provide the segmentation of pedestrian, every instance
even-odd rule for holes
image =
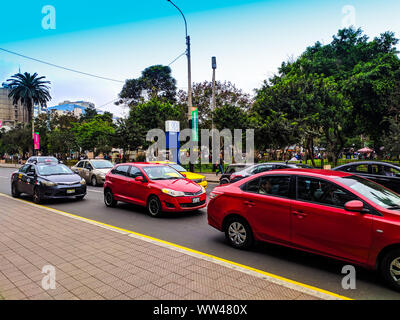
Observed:
[[[224,162],[222,152],[219,157],[219,163],[217,163],[218,167],[217,171],[216,172],[216,176],[218,176],[218,172],[219,173],[223,174],[223,166]]]

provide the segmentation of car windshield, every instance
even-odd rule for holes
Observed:
[[[185,177],[182,175],[174,169],[168,166],[156,166],[154,167],[145,167],[143,168],[146,174],[149,178],[151,180],[161,180],[178,179],[182,179]]]
[[[107,169],[112,168],[114,167],[112,163],[110,161],[104,160],[92,160],[91,163],[95,169]]]
[[[43,176],[56,175],[66,175],[73,174],[73,173],[67,166],[60,164],[56,164],[58,165],[41,165],[37,166],[38,172],[39,174]]]
[[[187,170],[181,166],[177,164],[170,164],[169,166],[176,170],[180,172],[187,172]]]
[[[53,162],[59,163],[58,162],[57,158],[53,157],[38,157],[37,160],[38,163],[42,163]]]
[[[400,195],[376,183],[358,176],[347,176],[349,177],[338,178],[337,181],[342,183],[346,185],[352,189],[383,208],[396,210],[400,209]]]

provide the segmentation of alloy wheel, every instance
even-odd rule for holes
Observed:
[[[240,222],[234,221],[236,222],[231,223],[228,230],[229,237],[230,241],[236,245],[241,245],[246,241],[247,233],[245,227]]]
[[[400,257],[396,257],[395,260],[394,258],[390,264],[390,274],[393,279],[396,283],[400,285]]]

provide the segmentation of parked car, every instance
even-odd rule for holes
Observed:
[[[146,207],[150,215],[154,217],[160,216],[164,212],[175,212],[192,211],[200,209],[206,206],[206,193],[205,188],[185,177],[177,171],[169,166],[160,164],[140,163],[126,163],[115,166],[106,176],[104,187],[104,201],[107,207],[115,207],[118,201],[131,203]]]
[[[261,163],[255,164],[235,173],[231,174],[230,181],[231,183],[236,182],[240,180],[255,174],[268,171],[277,169],[298,168],[313,168],[305,164],[300,163],[282,162],[269,162],[267,163]]]
[[[76,165],[71,168],[74,172],[78,174],[93,186],[103,185],[105,181],[105,176],[114,166],[110,161],[106,160],[94,159],[96,160],[85,160],[79,161]]]
[[[225,171],[221,176],[219,182],[220,180],[220,184],[225,184],[230,183],[231,179],[231,175],[243,170],[253,165],[251,164],[231,164],[226,167]]]
[[[11,188],[13,197],[18,197],[23,193],[32,196],[35,203],[40,203],[46,199],[72,198],[83,199],[86,194],[86,181],[72,171],[65,165],[52,162],[48,163],[34,163],[26,164],[17,171],[12,174],[11,179]]]
[[[361,161],[357,162],[354,162],[342,165],[332,169],[336,171],[341,171],[355,174],[371,180],[376,182],[400,194],[400,166],[393,164],[385,162],[373,161]]]
[[[334,258],[380,271],[385,279],[393,288],[400,290],[400,195],[374,182],[352,174],[329,170],[299,169],[282,170],[266,172],[252,176],[231,184],[218,186],[211,192],[208,207],[208,223],[215,228],[224,232],[227,240],[234,248],[244,249],[250,247],[255,240],[270,242]]]
[[[33,156],[27,159],[26,163],[59,163],[59,161],[57,158],[50,156]]]
[[[178,164],[174,162],[168,161],[151,161],[148,163],[164,164],[169,166],[176,170],[185,176],[185,177],[206,188],[208,183],[205,177],[205,176],[195,173],[188,171],[185,168]]]

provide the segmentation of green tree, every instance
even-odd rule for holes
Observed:
[[[26,72],[23,74],[19,73],[14,75],[9,79],[7,81],[7,85],[11,90],[8,96],[13,99],[13,103],[16,104],[20,102],[27,110],[29,117],[29,122],[32,122],[32,137],[33,139],[34,129],[33,117],[34,115],[34,105],[36,104],[40,106],[46,104],[51,98],[49,91],[49,81],[44,81],[45,77],[43,76],[39,77],[37,73],[31,74]]]
[[[148,101],[157,99],[163,101],[167,101],[172,103],[176,101],[176,80],[171,75],[171,68],[167,66],[156,65],[147,68],[143,70],[140,78],[127,80],[119,96],[122,100],[120,103],[124,102],[130,106]]]

